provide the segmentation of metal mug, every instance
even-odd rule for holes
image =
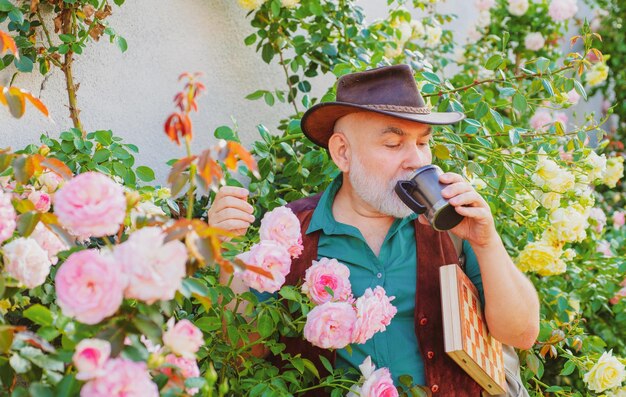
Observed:
[[[414,175],[408,180],[404,180],[398,181],[395,187],[395,192],[403,202],[417,214],[424,214],[427,219],[434,229],[438,231],[443,231],[451,229],[458,225],[464,218],[462,215],[458,214],[452,205],[441,195],[441,191],[447,186],[439,181],[439,176],[444,173],[437,165],[427,165],[416,170]]]

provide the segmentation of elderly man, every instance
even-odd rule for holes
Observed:
[[[341,173],[322,194],[289,204],[302,223],[304,252],[293,264],[286,282],[296,284],[313,259],[324,257],[335,258],[349,267],[354,296],[360,296],[368,287],[383,286],[399,311],[386,331],[378,334],[364,344],[352,346],[352,353],[340,350],[332,354],[314,348],[301,340],[288,342],[288,350],[314,359],[316,354],[325,354],[338,367],[357,366],[369,355],[377,367],[388,367],[395,381],[403,374],[411,375],[416,384],[425,385],[434,394],[446,396],[480,396],[480,387],[444,353],[438,266],[457,262],[457,254],[448,234],[434,231],[423,216],[417,217],[394,193],[395,182],[410,178],[416,169],[431,163],[431,125],[456,123],[464,118],[459,112],[432,112],[424,103],[409,67],[400,65],[380,68],[344,76],[338,81],[336,102],[318,104],[307,111],[302,120],[302,131],[316,144],[327,149]],[[493,217],[487,203],[461,175],[446,172],[439,180],[448,185],[441,193],[465,219],[450,231],[464,241],[463,251],[467,259],[465,270],[484,298],[486,319],[491,334],[503,343],[525,349],[533,345],[539,329],[539,303],[534,287],[512,262],[496,230]],[[209,224],[243,234],[254,219],[245,189],[226,187],[219,191],[209,213]]]

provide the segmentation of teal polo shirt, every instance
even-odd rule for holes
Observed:
[[[353,344],[351,354],[345,349],[338,350],[336,366],[357,368],[367,356],[371,357],[376,367],[388,367],[396,385],[399,385],[398,376],[407,374],[412,376],[414,384],[425,385],[424,367],[414,329],[415,289],[417,273],[416,264],[416,248],[413,221],[417,218],[415,214],[403,219],[395,219],[381,247],[378,257],[374,254],[357,228],[336,221],[332,212],[333,201],[342,183],[341,174],[330,184],[321,197],[319,203],[314,212],[306,234],[321,230],[318,248],[318,260],[322,257],[335,258],[350,269],[350,280],[355,298],[361,297],[366,289],[381,286],[386,290],[388,296],[396,296],[392,303],[398,309],[397,313],[385,331],[376,334],[364,344]],[[464,251],[466,255],[466,272],[483,297],[483,291],[480,271],[476,257],[468,243],[464,241]]]

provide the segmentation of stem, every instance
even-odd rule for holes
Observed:
[[[283,54],[282,49],[279,48],[278,51],[281,65],[285,74],[286,79],[289,89],[289,91],[287,96],[288,100],[290,96],[293,88],[289,78],[289,74],[285,63]],[[294,95],[291,102],[297,115],[300,113],[297,106],[296,100],[296,96]]]
[[[424,98],[463,91],[476,86],[487,83],[500,83],[509,81],[504,79],[486,79],[484,80],[476,80],[471,84],[458,88],[451,90],[445,91],[441,91],[437,93],[423,95]],[[525,74],[517,76],[514,76],[510,79],[515,80],[522,80],[530,78],[537,77],[544,75],[545,73],[538,72],[531,74]],[[565,66],[548,74],[557,74],[564,71],[575,68],[571,65],[569,66]]]
[[[196,164],[192,163],[191,165],[190,163],[189,182],[190,186],[188,192],[188,206],[186,216],[187,219],[190,220],[193,218],[193,210],[195,187],[194,183],[196,171]],[[185,142],[187,154],[188,157],[192,157],[191,156],[190,138],[188,134],[185,138]]]
[[[53,48],[53,45],[49,31],[46,26],[39,7],[37,7],[37,11],[36,12],[40,23],[48,42],[49,46]]]
[[[70,49],[65,55],[62,69],[65,76],[69,103],[70,116],[72,120],[74,127],[80,131],[84,140],[86,137],[86,133],[83,128],[80,118],[80,111],[77,104],[77,95],[76,97],[77,86],[74,82],[72,66],[73,60],[73,51]],[[62,30],[64,34],[71,34],[75,36],[75,26],[73,22],[74,10],[73,8],[68,10],[63,10],[61,15],[62,21]]]

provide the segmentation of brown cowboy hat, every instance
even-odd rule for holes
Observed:
[[[400,118],[425,124],[440,125],[453,124],[464,119],[464,114],[459,112],[431,112],[429,107],[425,103],[419,91],[411,69],[408,65],[395,65],[345,75],[339,78],[337,85],[337,101],[317,104],[306,111],[301,121],[301,127],[305,135],[313,142],[322,147],[326,148],[336,121],[347,114],[364,111],[369,111]]]

